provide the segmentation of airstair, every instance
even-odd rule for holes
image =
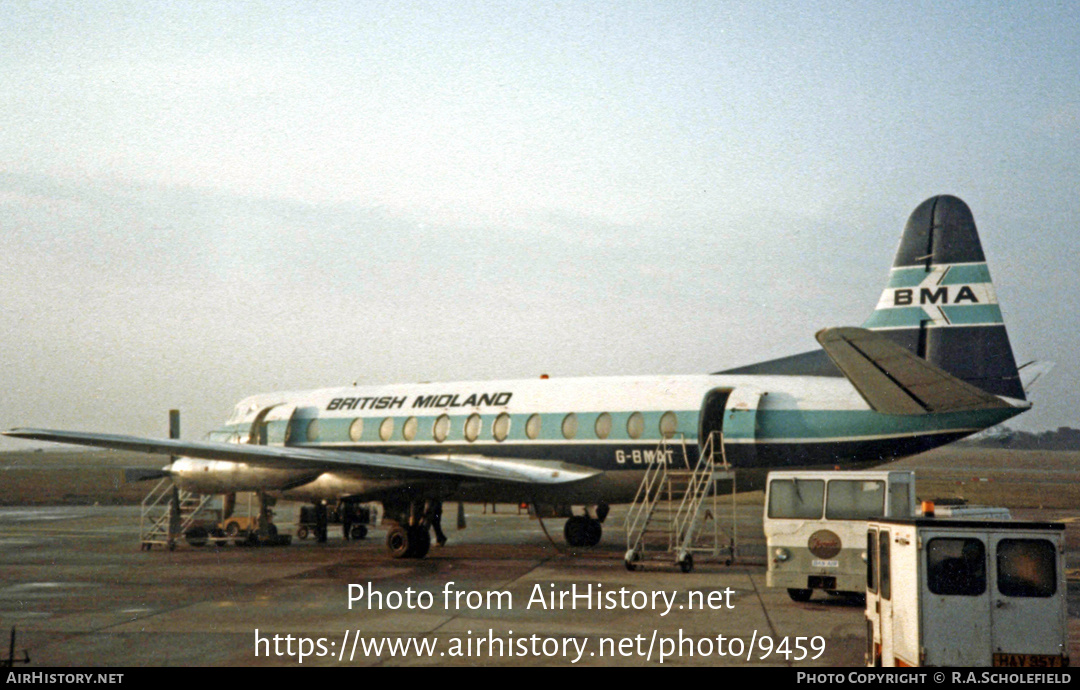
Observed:
[[[627,545],[625,559],[626,569],[635,570],[644,561],[657,554],[674,555],[675,564],[685,573],[693,569],[693,553],[706,553],[718,558],[726,550],[728,565],[736,558],[735,473],[725,458],[722,432],[712,432],[700,450],[696,466],[690,469],[685,437],[680,440],[684,469],[674,469],[670,461],[651,463],[647,468],[636,496],[625,518]],[[730,528],[726,546],[722,547],[717,485],[721,481],[732,481]],[[668,459],[676,455],[668,450],[669,440],[663,439],[655,457]],[[712,524],[710,530],[706,524],[709,520]]]
[[[155,486],[142,501],[140,523],[141,549],[150,550],[155,544],[173,550],[180,539],[186,537],[193,546],[206,544],[207,534],[205,530],[192,529],[203,510],[213,498],[212,494],[201,495],[178,489],[169,477],[165,477]]]

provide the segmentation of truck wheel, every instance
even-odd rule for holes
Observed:
[[[353,525],[350,530],[350,536],[352,540],[363,540],[367,535],[368,531],[366,526],[362,525]]]
[[[800,602],[806,602],[810,600],[813,590],[809,589],[797,589],[789,588],[788,591],[789,596],[793,601]]]
[[[297,529],[297,537],[302,540],[306,539],[309,535],[309,531],[307,527],[302,526]]]

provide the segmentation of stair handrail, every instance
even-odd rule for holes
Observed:
[[[672,546],[678,544],[688,549],[693,538],[693,527],[705,498],[707,497],[711,487],[715,465],[715,456],[718,445],[721,453],[722,465],[725,469],[729,468],[723,449],[723,432],[715,430],[710,432],[701,450],[695,467],[690,477],[683,497],[672,521]]]
[[[641,544],[645,531],[657,504],[662,496],[662,490],[667,477],[666,444],[667,439],[663,438],[658,446],[657,458],[664,458],[665,462],[654,462],[646,466],[645,473],[624,520],[627,537],[627,551],[636,551]]]

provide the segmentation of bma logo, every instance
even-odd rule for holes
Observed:
[[[942,305],[966,303],[976,304],[980,301],[970,286],[964,284],[951,296],[949,286],[942,286],[935,288],[923,287],[918,289],[917,295],[915,289],[895,289],[894,294],[894,306],[927,305],[943,304]]]

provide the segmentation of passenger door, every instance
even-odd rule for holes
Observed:
[[[723,435],[725,459],[732,465],[745,467],[754,465],[756,458],[757,418],[762,392],[755,389],[741,387],[733,390],[728,394],[724,402],[721,431]]]
[[[253,421],[250,428],[248,443],[256,445],[285,445],[289,442],[291,434],[291,423],[296,406],[288,404],[275,404],[260,410]]]

